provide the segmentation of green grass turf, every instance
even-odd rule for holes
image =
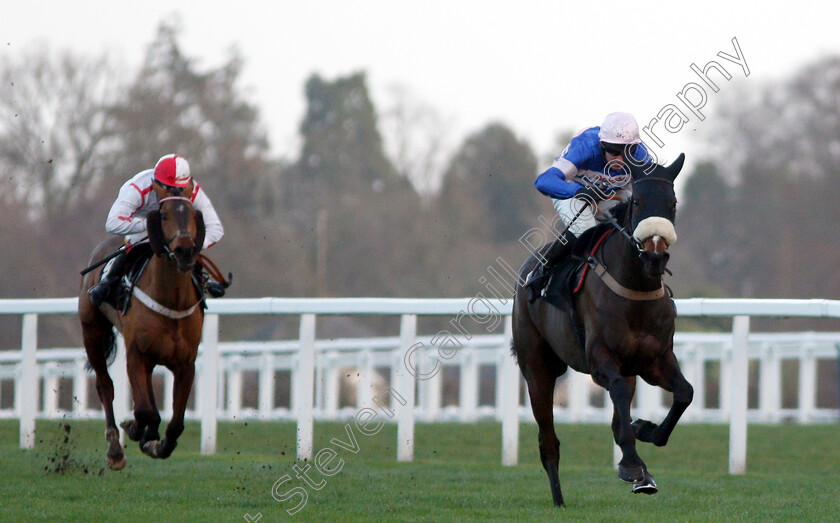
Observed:
[[[661,489],[655,496],[633,495],[612,469],[612,439],[607,425],[556,425],[561,443],[560,477],[567,508],[559,510],[552,507],[547,478],[538,460],[536,425],[521,425],[519,466],[501,467],[501,426],[495,423],[457,424],[417,424],[414,462],[396,463],[396,425],[386,425],[378,434],[367,437],[354,428],[358,450],[356,454],[331,442],[332,438],[348,441],[343,423],[315,423],[315,452],[330,447],[344,463],[339,473],[327,478],[310,468],[308,476],[322,488],[315,490],[294,476],[296,426],[292,423],[220,423],[217,455],[199,455],[199,424],[189,423],[172,458],[155,461],[143,455],[132,441],[126,449],[128,466],[118,473],[106,469],[104,421],[38,421],[35,449],[19,450],[18,421],[4,420],[0,422],[0,521],[56,520],[61,521],[243,521],[246,514],[262,514],[260,521],[421,521],[542,521],[559,517],[569,520],[606,521],[641,519],[648,521],[833,521],[840,519],[840,426],[750,426],[746,476],[728,475],[728,427],[719,425],[680,425],[664,449],[641,443],[638,448]],[[298,486],[307,492],[307,502],[294,516],[287,513],[303,499],[297,495],[282,503],[271,496],[274,483],[287,474],[292,479],[275,490],[278,496]]]

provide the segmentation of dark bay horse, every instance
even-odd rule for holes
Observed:
[[[201,213],[194,209],[189,199],[178,196],[169,196],[156,186],[161,193],[159,210],[150,212],[147,218],[147,230],[153,255],[135,285],[130,306],[125,314],[104,303],[99,309],[91,303],[87,292],[96,282],[99,271],[93,271],[83,277],[79,297],[79,313],[88,361],[96,376],[96,388],[106,416],[107,462],[110,469],[119,470],[125,466],[125,457],[120,442],[113,409],[114,389],[108,370],[108,360],[115,349],[114,326],[121,331],[125,339],[128,377],[131,385],[134,405],[134,419],[121,425],[132,440],[138,441],[143,452],[154,458],[166,458],[171,454],[184,427],[184,414],[194,378],[197,350],[201,338],[204,314],[200,303],[203,297],[192,281],[193,268],[204,241],[204,223]],[[157,365],[165,365],[174,375],[173,415],[161,441],[158,431],[161,420],[152,390],[152,370]],[[99,244],[90,257],[91,264],[102,259],[120,245],[121,239],[116,237]]]
[[[658,488],[636,450],[636,439],[663,447],[682,414],[692,401],[693,389],[683,376],[673,351],[675,311],[663,285],[662,276],[669,257],[668,245],[677,239],[674,227],[676,200],[673,183],[684,162],[683,154],[669,166],[654,165],[647,175],[640,168],[632,167],[632,198],[626,206],[620,229],[605,236],[596,257],[600,265],[588,269],[582,289],[571,298],[577,318],[543,300],[529,304],[526,291],[520,284],[516,289],[513,308],[513,351],[526,381],[534,415],[538,424],[540,458],[548,476],[555,506],[564,506],[558,473],[559,447],[553,420],[553,396],[556,380],[569,368],[591,375],[594,382],[607,390],[613,404],[612,432],[622,454],[617,473],[620,479],[633,484],[633,491],[654,494]],[[631,421],[630,406],[635,390],[636,376],[673,393],[673,404],[660,426],[645,420]],[[538,262],[532,255],[520,268],[520,283]]]

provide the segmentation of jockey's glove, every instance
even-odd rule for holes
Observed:
[[[606,199],[610,196],[604,193],[601,189],[594,187],[587,186],[583,186],[575,193],[574,197],[588,201],[596,203]]]

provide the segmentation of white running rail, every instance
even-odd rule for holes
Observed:
[[[202,421],[201,452],[215,453],[217,419],[298,420],[298,458],[312,459],[312,420],[353,420],[361,432],[376,430],[382,421],[398,422],[397,460],[413,460],[414,421],[497,419],[503,423],[502,462],[507,465],[517,464],[518,421],[533,421],[527,396],[520,400],[521,375],[510,353],[510,301],[479,299],[398,299],[376,298],[308,299],[259,298],[211,300],[198,362],[195,405],[186,416]],[[699,299],[676,300],[680,317],[733,317],[732,333],[676,333],[675,349],[684,373],[695,389],[694,401],[682,418],[684,422],[730,422],[730,473],[744,473],[746,465],[746,422],[777,423],[783,421],[810,423],[838,421],[839,410],[816,405],[817,365],[838,360],[840,333],[750,334],[750,316],[840,318],[840,300],[755,300]],[[76,314],[76,298],[52,299],[0,300],[0,314],[22,316],[21,350],[0,352],[0,417],[20,418],[20,446],[27,449],[34,445],[35,418],[75,417],[103,417],[98,401],[87,402],[93,378],[84,369],[85,356],[82,348],[37,348],[38,314]],[[570,371],[559,383],[554,417],[561,422],[609,422],[613,411],[607,397],[587,376]],[[259,342],[218,342],[219,315],[292,315],[301,317],[299,340]],[[318,340],[315,335],[317,315],[400,315],[400,335],[391,337]],[[669,405],[661,392],[639,380],[633,412],[642,418],[660,420]],[[124,348],[119,345],[117,362],[110,369],[116,387],[115,414],[119,420],[130,415],[130,394],[124,370]],[[783,408],[781,390],[782,363],[791,360],[798,362],[797,405]],[[458,405],[442,405],[443,372],[458,369]],[[449,329],[429,334],[417,334],[417,316],[448,316]],[[340,406],[339,389],[346,369],[355,369],[355,405]],[[748,366],[750,360],[759,362],[757,405],[747,409]],[[158,369],[163,377],[163,418],[171,416],[172,374]],[[479,404],[482,371],[493,376],[494,402]],[[257,390],[255,403],[243,404],[243,385],[250,380]],[[60,406],[60,391],[72,387],[73,405]],[[1,394],[14,382],[13,402]],[[290,397],[287,404],[276,405],[277,394]],[[719,398],[714,404],[706,405],[706,397]],[[277,382],[289,388],[277,391]]]

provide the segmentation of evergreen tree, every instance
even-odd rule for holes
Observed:
[[[448,217],[452,227],[459,229],[466,236],[480,237],[493,242],[515,241],[536,223],[541,197],[533,186],[536,169],[536,158],[527,143],[521,141],[504,125],[495,123],[468,137],[453,158],[446,172],[439,200],[441,214]]]

